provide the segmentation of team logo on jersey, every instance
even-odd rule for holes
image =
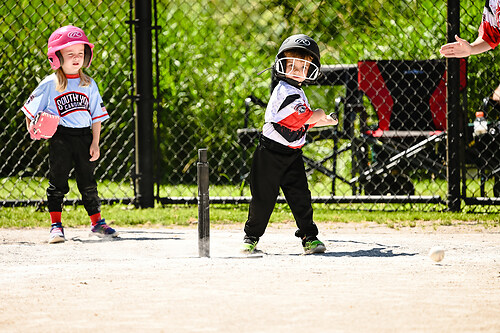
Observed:
[[[84,111],[89,112],[89,98],[85,94],[77,92],[70,92],[59,96],[55,98],[55,104],[60,115],[62,117],[74,112],[79,111]]]
[[[294,41],[298,44],[301,45],[308,46],[310,45],[310,41],[306,39],[302,38],[298,38]]]
[[[307,106],[304,104],[297,104],[294,108],[296,112],[299,112],[297,113],[302,114],[306,112],[307,110]]]
[[[83,37],[83,34],[81,32],[77,31],[73,31],[73,32],[68,33],[68,37],[71,38],[79,38]]]
[[[27,105],[31,102],[32,102],[35,97],[34,95],[30,95],[28,99],[25,104],[26,105]]]

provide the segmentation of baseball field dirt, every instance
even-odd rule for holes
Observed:
[[[65,230],[67,243],[47,245],[48,229],[0,229],[0,332],[312,332],[500,332],[500,228],[485,228],[475,224],[435,227],[431,224],[400,228],[390,228],[375,224],[319,224],[320,238],[327,245],[327,253],[317,255],[303,255],[299,240],[293,236],[295,229],[293,224],[272,224],[259,242],[260,256],[246,257],[239,253],[243,235],[241,225],[216,226],[210,231],[211,258],[198,258],[197,226],[168,228],[117,228],[121,233],[120,239],[105,241],[89,235],[89,229],[69,228]],[[434,246],[442,246],[445,250],[445,259],[437,264],[428,257],[428,250]]]

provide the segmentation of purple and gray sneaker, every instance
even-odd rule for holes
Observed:
[[[105,237],[109,237],[113,238],[118,236],[119,235],[117,231],[110,227],[106,224],[105,219],[101,219],[96,225],[92,226],[91,230],[92,234],[102,238]]]

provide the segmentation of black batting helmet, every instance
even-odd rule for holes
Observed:
[[[279,49],[275,59],[274,70],[278,78],[283,78],[285,75],[284,68],[285,64],[281,61],[285,58],[285,52],[293,50],[304,51],[313,58],[312,59],[305,81],[314,82],[320,73],[320,53],[318,45],[314,40],[314,39],[304,34],[296,34],[298,35],[293,35],[285,39]]]

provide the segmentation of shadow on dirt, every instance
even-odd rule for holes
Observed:
[[[119,231],[120,235],[114,238],[106,237],[102,238],[98,238],[92,235],[91,238],[85,238],[75,237],[71,238],[71,241],[79,242],[84,243],[96,243],[110,241],[108,242],[125,241],[149,241],[172,240],[184,240],[184,238],[176,236],[175,235],[181,235],[184,233],[166,232],[155,232],[127,231]],[[174,235],[170,237],[152,237],[148,235],[159,235]]]
[[[154,231],[146,230],[148,231],[133,230],[129,230],[123,231],[118,229],[119,233],[123,235],[124,234],[159,234],[178,235],[182,235],[186,233],[181,232],[163,231]]]
[[[6,241],[4,240],[1,244],[0,242],[0,246],[3,245],[21,245],[34,246],[39,244],[35,242],[19,241]]]
[[[385,245],[384,244],[369,242],[371,243],[356,241],[346,240],[326,240],[326,242],[331,243],[349,243],[367,245],[376,246],[371,249],[352,251],[344,251],[340,252],[330,251],[318,255],[324,256],[337,257],[386,257],[409,256],[414,256],[419,253],[394,253],[392,249],[397,249],[401,246]],[[332,248],[332,246],[329,247]]]
[[[337,252],[326,250],[328,251],[324,253],[306,254],[302,253],[298,254],[286,254],[264,253],[272,256],[308,256],[331,257],[387,257],[410,256],[414,256],[419,254],[417,253],[394,253],[393,250],[382,247],[377,247],[370,249],[366,250],[348,251]]]
[[[379,248],[374,248],[367,250],[348,251],[340,252],[326,252],[322,254],[315,254],[320,256],[335,257],[386,257],[409,256],[414,256],[419,253],[394,253],[393,250],[382,247],[377,247]]]
[[[387,245],[378,243],[370,242],[366,242],[346,240],[325,240],[327,251],[324,253],[309,254],[313,256],[336,257],[387,257],[410,256],[414,256],[420,253],[394,253],[394,250],[401,247],[397,245]],[[362,247],[373,247],[369,249],[362,249],[350,251],[335,251],[336,247],[335,243],[345,243],[365,245]],[[306,254],[302,253],[300,254],[285,254],[288,256],[303,256]],[[286,255],[284,254],[278,254],[264,253],[270,255]],[[338,245],[339,247],[342,245]]]
[[[349,243],[356,244],[373,245],[377,246],[394,248],[398,248],[401,246],[395,245],[388,245],[372,242],[366,242],[350,240],[325,240],[326,242],[331,243]]]

